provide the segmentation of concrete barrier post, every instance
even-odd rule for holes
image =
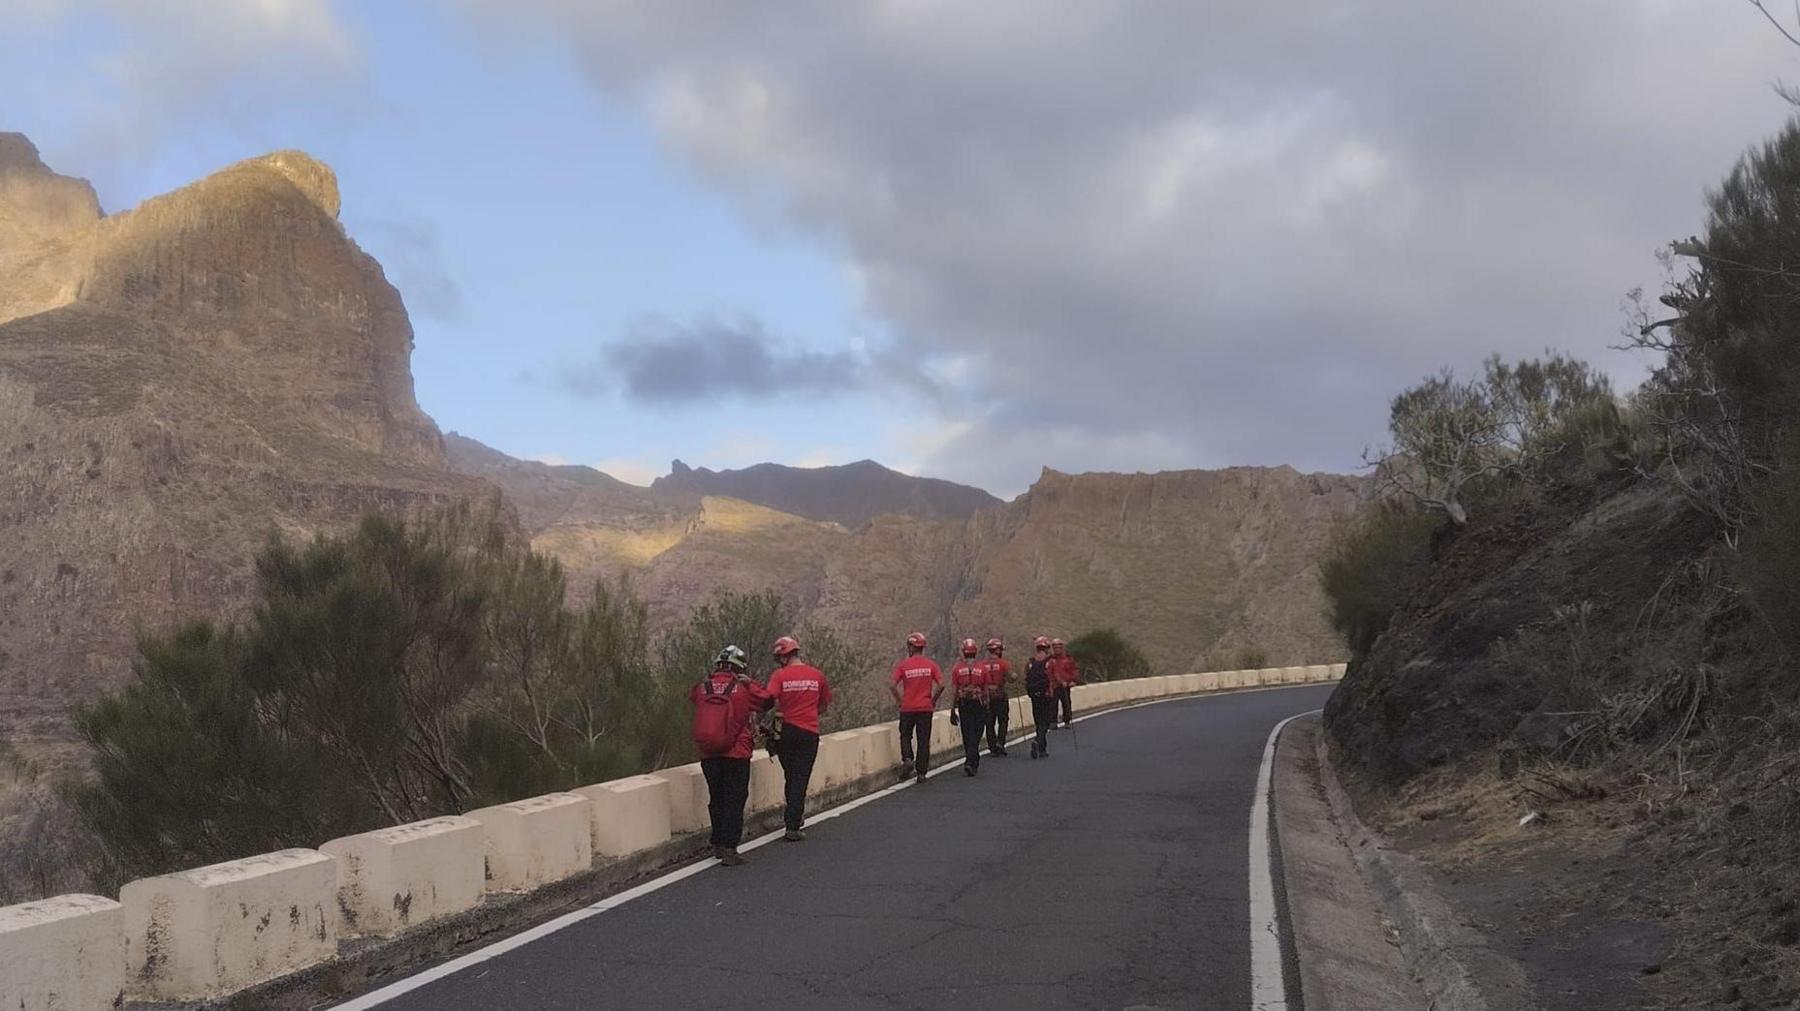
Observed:
[[[1310,683],[1319,683],[1331,680],[1331,668],[1327,665],[1314,665],[1306,668],[1306,680]]]
[[[659,771],[653,774],[669,784],[669,812],[671,833],[675,835],[685,834],[708,828],[710,824],[708,809],[709,796],[703,773],[698,762]]]
[[[785,791],[785,780],[782,768],[765,750],[759,749],[752,753],[751,779],[748,806],[749,812],[760,812],[780,808],[784,805]]]
[[[856,781],[872,769],[865,768],[865,749],[860,730],[833,732],[821,737],[819,755],[813,778],[813,790],[821,791]]]
[[[484,854],[481,822],[462,816],[446,816],[336,839],[323,844],[319,849],[337,860],[337,909],[340,916],[340,932],[346,936],[388,936],[414,925],[474,908],[484,894]]]
[[[1330,665],[1330,675],[1332,680],[1341,680],[1347,672],[1347,664],[1343,663]]]
[[[1216,691],[1221,687],[1221,674],[1214,672],[1191,673],[1184,676],[1184,691],[1188,693],[1196,693]]]
[[[0,1008],[104,1009],[122,1006],[126,979],[127,956],[121,904],[99,896],[72,894],[0,908]]]
[[[671,837],[669,786],[668,781],[653,775],[640,775],[582,787],[572,791],[590,801],[592,854],[597,857],[619,858],[666,843]]]
[[[549,884],[589,869],[592,864],[592,830],[590,804],[585,797],[571,793],[555,793],[471,811],[467,815],[482,824],[486,870],[486,886],[489,891],[526,890]]]
[[[120,890],[129,993],[140,999],[167,1001],[199,1000],[223,996],[327,960],[337,954],[335,899],[337,870],[335,858],[313,850],[290,849],[128,883]]]

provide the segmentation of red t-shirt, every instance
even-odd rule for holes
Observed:
[[[985,701],[989,685],[989,676],[984,664],[977,660],[969,659],[960,661],[953,665],[951,673],[951,682],[957,698]]]
[[[729,702],[733,709],[733,718],[742,720],[743,724],[738,740],[732,750],[720,757],[748,760],[751,756],[754,748],[755,725],[752,715],[759,710],[768,708],[772,700],[768,692],[761,686],[746,678],[730,693]],[[727,672],[715,672],[710,676],[716,691],[721,690],[736,676]],[[690,690],[690,700],[695,707],[701,704],[702,687],[698,683]]]
[[[820,716],[828,708],[832,695],[827,679],[819,670],[803,663],[793,663],[778,669],[771,675],[767,687],[785,724],[818,733],[820,728]]]
[[[902,691],[901,712],[931,712],[934,707],[932,695],[933,686],[942,686],[941,668],[934,661],[922,655],[909,657],[898,662],[892,671],[892,683],[900,685]]]
[[[1057,687],[1068,687],[1079,683],[1079,669],[1074,657],[1065,654],[1060,656],[1053,655],[1049,660],[1049,671]]]
[[[1009,662],[1003,658],[990,658],[983,663],[983,668],[986,675],[989,689],[992,694],[999,697],[1004,697],[1007,690],[1007,679],[1011,672],[1011,668]]]

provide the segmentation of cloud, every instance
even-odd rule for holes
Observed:
[[[637,459],[622,457],[611,457],[594,464],[595,469],[599,470],[629,484],[648,487],[654,480],[667,472],[666,466],[653,465]]]
[[[1065,469],[1280,463],[1347,469],[1382,431],[1389,396],[1443,364],[1470,365],[1491,351],[1531,355],[1549,344],[1594,357],[1629,381],[1637,365],[1609,354],[1621,291],[1655,277],[1652,249],[1699,226],[1702,195],[1745,146],[1778,127],[1790,110],[1769,92],[1792,53],[1753,13],[1702,0],[1447,5],[1429,0],[1336,0],[1318,5],[1177,1],[1060,5],[1052,18],[1036,0],[846,4],[817,0],[764,7],[751,19],[725,0],[596,3],[589,0],[465,0],[465,5],[509,20],[533,17],[573,45],[595,87],[641,107],[671,150],[755,215],[771,215],[840,248],[870,311],[889,322],[908,360],[964,362],[978,394],[936,402],[939,425],[965,428],[918,461],[926,473],[988,472],[1002,488],[1030,478],[1044,462]],[[732,360],[690,352],[643,359],[646,392],[673,388],[660,362]]]
[[[85,74],[72,75],[64,87],[81,93],[82,123],[71,128],[91,159],[145,158],[169,138],[203,123],[261,139],[273,109],[320,118],[359,116],[359,104],[351,98],[365,78],[361,40],[328,0],[25,0],[0,12],[0,35],[22,45],[45,39],[82,53]]]
[[[733,318],[708,318],[682,324],[662,317],[644,317],[631,324],[622,338],[603,347],[593,361],[556,370],[548,382],[565,392],[578,397],[602,397],[621,393],[630,400],[649,405],[669,405],[721,397],[758,397],[778,387],[830,397],[870,385],[884,365],[858,343],[837,352],[791,347],[766,331],[757,319],[741,316]]]

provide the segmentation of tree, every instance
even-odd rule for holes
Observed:
[[[1151,665],[1143,653],[1113,628],[1103,628],[1087,632],[1070,640],[1066,645],[1067,652],[1076,659],[1081,668],[1083,679],[1090,682],[1110,681],[1150,676]]]
[[[1365,463],[1375,469],[1378,488],[1384,493],[1399,494],[1424,510],[1445,515],[1458,527],[1467,523],[1470,491],[1502,478],[1531,476],[1545,459],[1563,447],[1562,437],[1574,420],[1597,405],[1613,405],[1610,381],[1586,363],[1549,351],[1544,358],[1507,364],[1496,355],[1485,361],[1481,378],[1463,381],[1448,368],[1396,397],[1390,407],[1391,446],[1377,453],[1365,453]]]

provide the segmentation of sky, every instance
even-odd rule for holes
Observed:
[[[717,469],[769,460],[806,466],[869,459],[1016,495],[1040,473],[1266,465],[1349,472],[1384,438],[1388,400],[1428,373],[1554,349],[1588,358],[1630,388],[1647,364],[1617,349],[1625,292],[1658,284],[1657,248],[1703,229],[1705,191],[1792,113],[1772,84],[1800,77],[1800,55],[1744,0],[1532,0],[1462,5],[1423,0],[1049,2],[1045,0],[783,0],[751,7],[726,0],[5,0],[0,5],[0,129],[26,132],[57,171],[90,179],[111,212],[274,148],[306,149],[338,172],[346,227],[403,292],[417,335],[414,366],[419,403],[442,425],[523,458],[589,464],[642,484],[676,459]]]

